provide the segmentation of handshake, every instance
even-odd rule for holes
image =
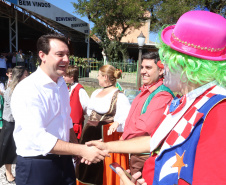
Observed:
[[[109,143],[105,143],[101,141],[103,140],[98,140],[94,141],[90,141],[85,143],[85,145],[82,145],[83,148],[80,155],[82,157],[80,161],[82,163],[86,163],[84,164],[90,165],[92,163],[97,163],[104,159],[106,157],[110,157],[109,153],[108,144]]]
[[[82,156],[82,157],[80,162],[89,165],[92,163],[96,163],[102,161],[100,160],[104,160],[105,157],[110,157],[109,153],[114,152],[117,150],[118,153],[124,153],[123,151],[127,150],[128,149],[124,148],[121,149],[117,147],[120,147],[124,142],[125,141],[107,142],[102,142],[102,140],[94,140],[92,141],[86,142],[84,146],[85,150],[84,149],[85,154],[80,156]],[[132,179],[127,177],[126,172],[121,168],[117,167],[114,171],[118,174],[121,180],[120,185],[134,185],[135,181],[141,176],[141,173],[139,172],[135,174],[134,174]],[[143,185],[147,185],[144,179],[139,179],[136,184]]]

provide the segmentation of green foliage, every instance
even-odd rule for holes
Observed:
[[[226,18],[226,0],[203,0],[202,8],[206,8],[212,12],[219,14]]]
[[[145,12],[150,8],[146,0],[78,0],[78,3],[73,3],[74,9],[75,7],[76,12],[83,16],[88,16],[89,20],[95,24],[92,30],[92,34],[96,35],[100,38],[101,42],[101,46],[104,50],[107,56],[111,60],[118,60],[121,54],[121,58],[125,58],[126,53],[123,51],[125,47],[121,42],[122,37],[127,35],[129,28],[137,28],[141,27],[146,20],[151,18],[145,16]]]
[[[86,68],[90,66],[89,62],[90,60],[91,63],[91,61],[93,62],[97,62],[97,60],[93,58],[89,58],[89,60],[88,62],[88,59],[86,58],[82,58],[72,55],[70,56],[69,57],[70,63],[71,65],[75,65],[79,67]]]
[[[113,62],[114,61],[121,61],[119,60],[123,59],[125,63],[126,61],[128,56],[127,49],[126,45],[120,42],[115,41],[111,41],[106,50],[106,53],[108,53],[108,60]]]
[[[122,37],[126,35],[126,30],[131,27],[139,28],[142,24],[142,22],[150,18],[145,16],[145,11],[150,7],[146,1],[142,0],[89,0],[91,1],[83,0],[78,0],[78,3],[73,3],[75,10],[83,16],[87,16],[95,25],[93,30],[94,34],[100,29],[102,30],[105,29],[105,33],[107,30],[110,36],[111,35],[115,40],[120,41]]]
[[[152,15],[151,18],[151,25],[150,29],[153,31],[158,32],[161,27],[166,24],[168,25],[171,24],[175,24],[181,15],[188,11],[193,10],[201,9],[202,10],[206,9],[211,11],[212,12],[220,14],[225,17],[226,17],[226,0],[195,0],[197,1],[191,0],[167,0],[162,1],[156,0],[149,0],[151,6],[150,10]]]
[[[151,22],[150,29],[155,32],[158,32],[160,28],[164,25],[175,24],[181,15],[188,11],[193,10],[200,9],[202,10],[207,9],[212,12],[220,14],[226,18],[226,0],[161,0],[163,1],[155,0],[78,0],[77,3],[73,3],[76,12],[83,16],[87,16],[94,24],[91,35],[94,34],[100,38],[101,42],[101,46],[104,50],[109,60],[110,61],[119,60],[127,58],[127,55],[125,51],[126,47],[120,42],[123,36],[129,34],[128,30],[133,27],[137,29],[141,27],[146,19],[150,18],[145,16],[145,12],[147,11],[151,12]]]

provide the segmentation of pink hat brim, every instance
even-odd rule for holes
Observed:
[[[226,55],[217,56],[215,57],[202,55],[194,53],[192,53],[190,52],[177,47],[171,42],[171,36],[173,31],[175,27],[175,25],[171,25],[173,26],[169,26],[164,29],[163,30],[161,34],[161,37],[162,41],[173,49],[177,51],[194,57],[203,59],[208,60],[217,61],[221,61],[226,60]]]

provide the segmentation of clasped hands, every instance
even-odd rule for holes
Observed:
[[[91,141],[85,143],[85,145],[89,148],[93,150],[96,149],[102,151],[100,152],[101,156],[96,160],[95,161],[99,162],[99,161],[104,159],[104,157],[110,157],[109,153],[109,149],[108,148],[107,143],[102,142],[102,138],[101,140]],[[135,182],[130,181],[130,180],[123,171],[122,169],[117,167],[116,170],[116,171],[120,178],[120,185],[135,185]],[[88,164],[88,165],[92,163],[96,163],[97,162],[92,162],[88,160],[83,157],[81,160],[82,163]],[[136,181],[140,183],[140,185],[147,185],[147,184],[144,179],[139,179],[140,180]],[[138,172],[133,175],[134,179],[138,179],[141,175],[141,172]]]
[[[94,146],[89,146],[85,144],[86,145],[81,145],[83,146],[80,156],[82,156],[81,160],[80,161],[81,163],[85,163],[85,164],[89,165],[93,163],[97,163],[103,160],[104,160],[105,157],[110,157],[110,155],[109,155],[107,150],[102,150],[97,147],[93,145]]]
[[[99,146],[99,147],[87,141],[85,151],[87,151],[85,155],[83,153],[81,161],[79,162],[84,163],[90,165],[92,163],[96,163],[102,161],[100,160],[104,160],[104,157],[109,157],[111,156],[107,153],[110,151],[107,151],[104,147]],[[112,123],[108,130],[107,135],[111,135],[112,133],[116,131],[116,130],[119,125],[120,124],[116,121]],[[99,141],[102,143],[100,139]]]

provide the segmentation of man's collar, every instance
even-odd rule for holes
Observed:
[[[163,84],[163,80],[161,79],[160,78],[157,82],[153,82],[152,84],[147,85],[143,85],[138,89],[142,92],[148,91],[147,90],[151,93],[155,90],[161,85]]]
[[[59,77],[57,81],[57,83],[56,83],[41,69],[38,65],[37,72],[38,73],[40,78],[39,79],[42,85],[52,84],[57,84],[55,85],[61,86],[64,82],[64,81],[63,77]]]
[[[157,88],[163,84],[163,81],[160,81],[158,82],[154,85],[152,86],[148,89],[150,93],[151,93],[157,89]]]

